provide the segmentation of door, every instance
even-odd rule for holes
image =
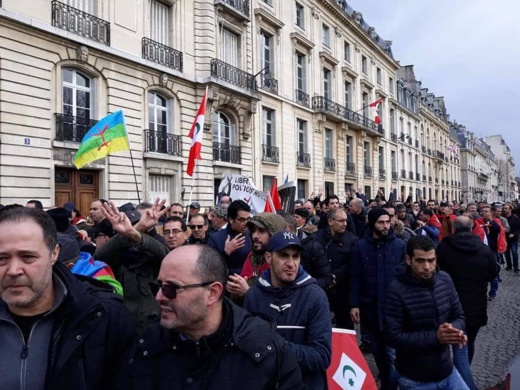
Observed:
[[[99,171],[67,169],[68,168],[55,168],[55,205],[61,207],[64,203],[69,201],[74,203],[84,217],[89,215],[91,200],[99,197]]]

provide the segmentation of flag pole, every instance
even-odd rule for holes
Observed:
[[[192,176],[192,180],[190,188],[189,200],[188,205],[188,210],[186,216],[186,224],[188,224],[189,220],[189,206],[190,206],[192,202],[193,186],[194,188],[195,174],[197,169],[197,165],[195,165],[195,169]]]
[[[136,175],[134,162],[131,149],[129,148],[130,155],[131,159],[131,162],[133,170],[134,179],[136,187],[136,192],[137,194],[138,204],[142,203],[140,201],[140,197],[138,187],[137,179]]]

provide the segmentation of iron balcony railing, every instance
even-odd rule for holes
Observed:
[[[301,90],[297,89],[295,91],[295,102],[306,107],[309,107],[310,102],[310,98],[308,94]]]
[[[145,140],[145,152],[151,152],[171,155],[174,156],[182,156],[182,151],[181,136],[168,133],[164,131],[159,131],[147,129],[144,130]]]
[[[410,136],[408,139],[408,144],[411,145],[413,144],[413,140]]]
[[[383,126],[380,124],[376,124],[378,134],[381,134],[379,135],[383,136],[385,135],[384,132]]]
[[[81,142],[86,133],[99,121],[88,118],[80,117],[55,113],[56,125],[56,140],[61,141]]]
[[[371,177],[373,172],[371,166],[364,166],[364,173],[365,177]]]
[[[429,156],[430,155],[431,156],[432,155],[432,151],[429,147],[427,150]]]
[[[52,2],[52,25],[54,26],[106,45],[110,45],[110,23],[95,16],[78,9],[58,1],[54,0]]]
[[[391,133],[391,141],[393,142],[397,142],[397,134],[393,133]]]
[[[215,161],[226,162],[236,164],[241,164],[241,150],[240,146],[236,146],[217,142],[213,142],[213,158]]]
[[[335,171],[336,167],[335,159],[326,157],[324,158],[325,170],[328,171]]]
[[[397,181],[398,179],[398,172],[396,171],[392,171],[392,179],[393,181]]]
[[[266,91],[274,94],[278,94],[278,83],[277,79],[275,79],[272,73],[268,73],[261,76],[261,83],[260,88]]]
[[[444,160],[444,153],[439,150],[436,150],[436,157],[441,160]]]
[[[210,63],[211,67],[211,76],[222,80],[245,89],[255,92],[257,91],[257,85],[254,76],[242,70],[224,62],[220,60],[216,59],[212,59]]]
[[[406,170],[402,169],[401,172],[401,178],[406,179]]]
[[[309,153],[297,152],[297,165],[303,167],[311,167],[311,156]]]
[[[355,174],[355,163],[349,162],[347,162],[346,171],[349,174]]]
[[[142,56],[143,58],[168,67],[176,70],[183,71],[183,53],[179,51],[155,41],[145,37],[142,40]]]
[[[220,3],[228,5],[241,13],[249,18],[250,16],[250,0],[215,0],[215,4],[219,4]]]
[[[380,168],[379,171],[379,178],[384,179],[385,179],[386,175],[386,170],[382,168]]]
[[[279,163],[279,148],[275,146],[263,144],[262,147],[262,160],[268,162]]]
[[[375,133],[380,134],[384,134],[384,130],[378,131],[378,125],[374,121],[335,102],[323,96],[314,96],[312,99],[312,108],[315,110],[328,112],[349,122],[356,125],[361,126]]]

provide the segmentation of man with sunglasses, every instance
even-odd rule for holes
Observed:
[[[208,240],[207,234],[208,224],[206,218],[203,214],[196,214],[191,216],[189,228],[190,226],[191,234],[188,240],[188,244],[207,244]]]
[[[174,249],[162,262],[156,286],[157,290],[156,299],[161,309],[160,324],[153,324],[136,340],[119,372],[117,389],[129,389],[188,388],[212,390],[217,389],[243,390],[286,389],[302,389],[301,373],[296,358],[289,345],[272,328],[267,322],[255,317],[230,302],[224,295],[228,272],[224,261],[217,251],[205,245],[189,245]]]

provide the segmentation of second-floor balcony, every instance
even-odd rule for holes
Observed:
[[[244,71],[218,59],[212,59],[210,63],[211,67],[211,76],[229,83],[242,88],[246,89],[252,92],[257,92],[257,85],[254,76]]]
[[[110,23],[102,19],[66,4],[59,1],[53,0],[52,3],[52,25],[67,31],[106,45],[110,45]]]
[[[397,181],[398,179],[398,172],[396,171],[392,171],[392,179],[393,181]]]
[[[55,114],[56,124],[56,140],[61,141],[79,142],[80,143],[85,135],[98,121],[87,118],[61,114],[57,113]]]
[[[335,159],[326,157],[324,159],[325,171],[328,171],[333,172],[336,170]]]
[[[179,71],[183,72],[183,53],[179,51],[155,41],[145,37],[142,40],[142,56],[143,58]]]
[[[355,163],[351,162],[347,162],[346,167],[346,174],[350,175],[354,175],[355,173]]]
[[[310,105],[310,98],[308,94],[301,90],[297,89],[295,91],[295,102],[306,107],[309,107]]]
[[[423,144],[422,149],[422,153],[426,153],[426,148]]]
[[[278,163],[279,163],[279,148],[275,146],[263,144],[262,147],[262,160],[267,162]]]
[[[371,166],[364,166],[364,176],[367,177],[372,177],[373,171]]]
[[[440,160],[444,160],[444,153],[439,150],[436,150],[435,156],[433,156]]]
[[[145,142],[145,152],[151,152],[171,155],[174,156],[182,156],[182,151],[181,136],[165,132],[146,129],[144,130]]]
[[[217,142],[213,142],[213,157],[214,161],[226,162],[234,164],[241,164],[241,150],[240,146],[231,145]]]
[[[301,152],[297,152],[297,166],[302,167],[310,168],[311,166],[311,155],[308,153]]]
[[[397,142],[397,140],[398,138],[396,133],[391,133],[391,141],[393,142]]]
[[[386,177],[386,170],[384,168],[380,168],[379,171],[379,178],[381,179],[385,179]]]
[[[429,147],[427,150],[427,154],[431,156],[432,155],[432,151]]]
[[[419,148],[419,140],[415,140],[415,147],[418,148]]]
[[[269,73],[261,75],[260,83],[260,87],[261,89],[274,94],[278,94],[278,80],[274,78],[274,74],[270,72]]]
[[[248,21],[250,20],[250,0],[215,0],[214,3],[216,5],[221,4],[229,11],[235,16]]]

